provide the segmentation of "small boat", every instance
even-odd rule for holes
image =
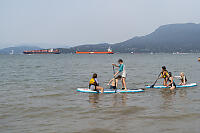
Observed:
[[[8,54],[13,55],[14,54],[14,50],[10,50],[12,51]]]

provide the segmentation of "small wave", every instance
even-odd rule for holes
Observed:
[[[121,110],[115,111],[117,110],[114,110],[110,112],[111,111],[107,111],[104,113],[119,113],[119,115],[123,115],[134,114],[141,111],[143,111],[147,108],[142,107],[134,106],[130,107],[127,107]]]
[[[64,96],[64,94],[62,93],[57,93],[55,94],[47,94],[41,95],[29,96],[29,98],[42,98],[53,97],[57,97]]]
[[[24,109],[23,113],[32,112],[36,112],[40,111],[49,110],[49,107],[32,107]]]
[[[190,114],[185,114],[181,115],[167,116],[140,116],[137,118],[149,119],[160,120],[164,119],[162,120],[177,120],[190,118],[191,119],[196,119],[194,118],[199,119],[200,117],[200,113],[194,113]]]
[[[86,133],[116,133],[112,131],[104,128],[92,128],[94,129],[89,129],[81,131],[79,132]],[[78,132],[77,131],[77,133],[78,133]]]

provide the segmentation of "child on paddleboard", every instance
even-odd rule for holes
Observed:
[[[175,85],[174,79],[171,72],[169,72],[168,75],[169,75],[168,78],[169,84],[165,87],[169,87],[170,86],[171,87],[170,90],[174,90],[176,87],[176,83]]]
[[[122,90],[123,88],[126,92],[127,89],[126,84],[126,80],[125,82],[126,78],[126,74],[125,65],[123,64],[123,60],[121,59],[118,60],[119,65],[113,64],[111,65],[118,67],[119,67],[119,71],[114,74],[114,78],[117,74],[122,73],[121,76],[122,74]]]
[[[94,73],[89,83],[89,89],[93,91],[97,91],[101,90],[101,93],[103,93],[104,89],[103,87],[99,86],[99,83],[97,79],[97,75],[98,74]]]
[[[110,89],[117,89],[118,86],[118,81],[122,79],[122,76],[120,75],[117,76],[117,77],[110,80],[109,83],[107,84],[108,87],[110,85]],[[111,85],[110,84],[111,84]]]
[[[181,71],[180,76],[174,76],[177,78],[181,80],[182,81],[178,84],[181,85],[186,85],[187,83],[187,79],[184,73],[182,72]]]
[[[167,86],[167,83],[169,75],[167,70],[165,66],[162,66],[162,72],[160,74],[162,75],[159,77],[164,79],[163,84],[165,86]]]

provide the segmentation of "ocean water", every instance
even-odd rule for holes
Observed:
[[[199,133],[200,131],[200,72],[200,62],[196,61],[200,54],[186,54],[182,55],[162,54],[157,54],[153,55],[147,54],[136,54],[90,55],[60,54],[62,55],[0,55],[0,133],[34,133],[38,132],[45,133],[76,133],[80,132],[85,133],[123,133],[136,132],[141,133],[145,132],[152,133],[156,133],[160,132],[165,133]],[[98,74],[100,85],[106,88],[106,84],[112,77],[113,72],[111,63],[116,63],[119,58],[123,59],[126,66],[127,76],[127,85],[129,89],[145,89],[145,92],[141,93],[127,94],[89,94],[76,92],[76,88],[81,87],[88,87],[88,82],[94,72]],[[163,65],[166,65],[167,69],[174,75],[179,75],[180,72],[185,72],[189,82],[195,82],[199,85],[197,87],[176,89],[173,93],[166,89],[146,89],[144,85],[151,85],[157,77]],[[162,80],[158,81],[157,85],[162,84]],[[180,82],[176,79],[176,83]]]

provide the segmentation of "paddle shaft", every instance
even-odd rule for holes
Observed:
[[[115,75],[113,75],[115,86],[116,88],[116,84],[115,73],[114,64],[113,67],[113,74]],[[117,87],[115,90],[115,94],[117,89]]]
[[[160,77],[161,73],[158,75],[158,77],[154,83],[155,84],[151,85],[150,89],[151,87],[152,89],[157,82]]]

